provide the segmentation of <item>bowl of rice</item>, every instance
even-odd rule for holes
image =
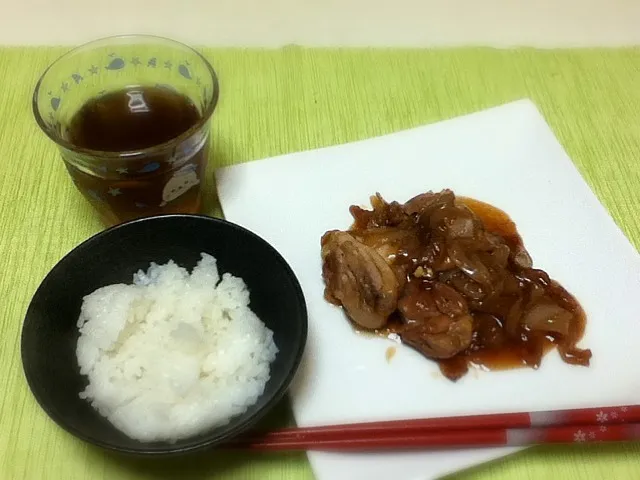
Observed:
[[[26,381],[39,404],[57,424],[80,439],[109,450],[132,454],[154,455],[187,453],[226,443],[254,426],[285,394],[301,360],[307,336],[307,314],[304,296],[295,274],[277,250],[255,234],[233,223],[201,215],[165,215],[135,220],[100,232],[75,248],[54,266],[37,290],[28,308],[22,331],[21,352]]]

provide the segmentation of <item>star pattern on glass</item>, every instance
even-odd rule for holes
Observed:
[[[93,199],[100,201],[101,199],[100,195],[94,190],[89,189],[87,192]]]

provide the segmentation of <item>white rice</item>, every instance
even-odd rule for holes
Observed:
[[[133,284],[116,284],[100,288],[84,298],[78,323],[80,334],[76,351],[81,374],[88,376],[89,384],[79,397],[86,399],[116,427],[132,438],[142,441],[175,441],[227,423],[257,401],[269,379],[270,365],[278,351],[273,339],[273,334],[249,308],[249,292],[243,280],[226,272],[220,280],[215,258],[202,253],[202,259],[191,273],[171,261],[164,265],[151,264],[147,272],[140,271],[134,275]]]

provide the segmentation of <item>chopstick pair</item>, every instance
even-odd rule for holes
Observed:
[[[520,446],[561,443],[608,442],[640,440],[640,406],[633,405],[624,406],[553,411],[513,413],[402,420],[283,429],[262,434],[250,434],[227,444],[227,448],[236,448],[273,451],[282,450],[367,451],[377,450],[458,448],[473,447]]]

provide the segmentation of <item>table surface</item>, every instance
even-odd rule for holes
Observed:
[[[214,153],[211,168],[288,152],[361,139],[440,120],[524,97],[532,97],[592,188],[636,247],[640,244],[640,162],[640,49],[557,51],[473,49],[435,50],[319,50],[291,47],[278,50],[205,49],[220,76],[222,94],[213,125]],[[0,74],[4,80],[0,99],[0,247],[0,289],[5,295],[0,306],[0,372],[5,384],[0,396],[0,452],[0,479],[85,479],[215,478],[225,480],[254,479],[312,479],[312,474],[303,455],[224,455],[209,453],[190,459],[152,462],[118,458],[87,446],[57,428],[37,406],[26,385],[20,368],[19,339],[21,322],[31,296],[48,270],[68,251],[101,228],[97,218],[72,185],[53,145],[38,131],[30,111],[30,95],[40,72],[61,52],[58,48],[0,48]],[[640,478],[640,444],[539,448],[454,476],[458,480],[565,478],[594,480]],[[285,404],[268,421],[281,424],[290,418]],[[210,177],[207,212],[216,210]]]
[[[519,45],[550,47],[559,46],[612,46],[640,44],[640,2],[633,0],[398,0],[391,1],[367,0],[195,0],[180,2],[173,0],[112,0],[105,2],[94,0],[0,0],[0,44],[64,44],[82,42],[96,37],[126,33],[152,33],[174,37],[194,44],[236,46],[240,45],[277,46],[290,44],[311,45],[393,46],[476,45],[506,46]]]

